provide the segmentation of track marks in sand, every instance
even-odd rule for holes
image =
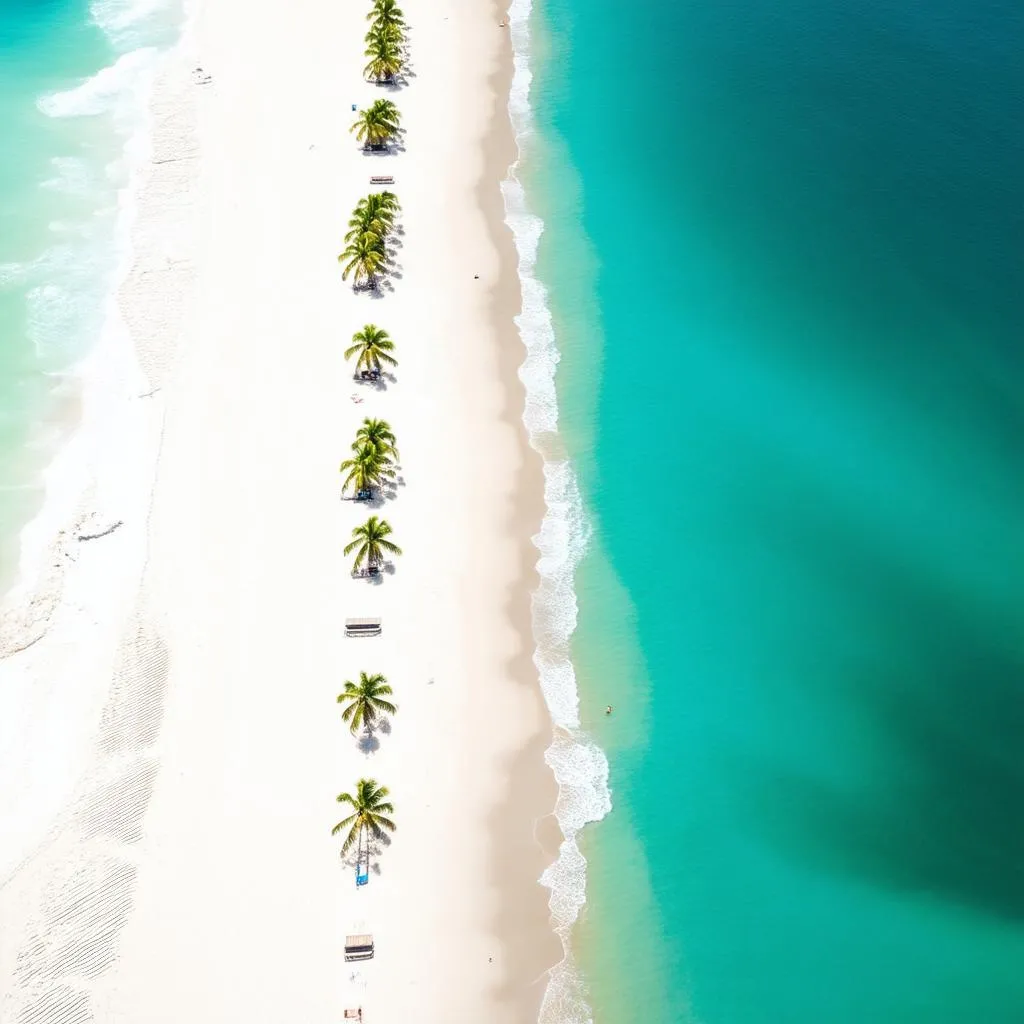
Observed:
[[[169,664],[166,648],[156,631],[140,617],[127,630],[100,723],[93,766],[45,848],[23,866],[0,892],[0,906],[28,903],[28,913],[0,1016],[13,1024],[85,1024],[94,1020],[91,985],[117,960],[119,937],[132,912],[137,872],[132,847],[143,838],[145,815],[160,767],[154,748],[160,732]]]

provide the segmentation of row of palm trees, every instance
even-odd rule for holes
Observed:
[[[351,274],[357,288],[361,282],[371,289],[376,289],[378,276],[388,269],[391,257],[387,242],[394,231],[400,207],[397,196],[389,191],[369,194],[359,201],[348,223],[348,230],[344,238],[347,247],[338,255],[338,261],[343,265],[342,279],[346,281]]]
[[[395,831],[396,825],[390,816],[395,810],[388,799],[389,791],[372,779],[360,779],[353,793],[344,792],[338,795],[337,802],[348,805],[353,811],[332,829],[332,836],[348,829],[340,851],[345,854],[358,840],[362,831],[379,841],[389,832]],[[388,699],[394,693],[383,674],[360,672],[358,683],[346,681],[344,690],[337,698],[337,703],[345,705],[341,715],[353,735],[361,729],[370,732],[388,716],[397,714],[398,706]]]
[[[400,208],[397,198],[389,191],[366,196],[355,209],[345,239],[346,247],[338,258],[343,265],[342,280],[352,275],[356,287],[362,281],[376,289],[378,275],[387,269],[389,258],[387,241]],[[346,476],[342,488],[355,487],[357,497],[393,477],[398,454],[395,435],[385,420],[366,418],[356,435],[352,458],[342,463],[341,470]],[[365,835],[379,841],[396,830],[389,790],[372,778],[359,779],[354,791],[340,793],[336,799],[352,811],[332,828],[332,837],[345,832],[341,850],[343,856]],[[405,20],[395,0],[375,0],[368,19],[365,77],[380,83],[392,83],[405,66]],[[348,680],[338,702],[345,705],[341,716],[354,734],[361,729],[371,730],[385,715],[394,715],[398,707],[387,698],[393,695],[384,675],[361,672],[358,684]],[[365,523],[352,530],[353,540],[343,549],[346,555],[355,553],[354,572],[365,564],[378,569],[386,554],[401,554],[401,549],[390,540],[391,528],[386,521],[371,515]],[[400,115],[393,102],[380,99],[362,112],[351,130],[367,148],[381,148],[399,133]],[[345,351],[345,359],[356,358],[356,367],[380,373],[382,363],[395,367],[394,344],[383,330],[370,323],[353,335],[351,346]]]
[[[406,64],[406,27],[403,12],[399,9],[395,0],[376,0],[367,18],[371,24],[365,38],[367,46],[365,52],[368,62],[364,69],[364,76],[369,80],[383,84],[391,84],[399,77]]]
[[[341,463],[340,472],[344,474],[342,491],[352,490],[357,501],[371,498],[375,490],[395,479],[399,455],[396,437],[388,422],[381,419],[365,417],[351,446],[352,456]],[[371,515],[366,522],[352,530],[353,540],[343,549],[346,555],[355,553],[353,572],[357,574],[365,570],[369,575],[377,576],[387,555],[401,555],[401,550],[390,538],[392,528],[387,521]]]

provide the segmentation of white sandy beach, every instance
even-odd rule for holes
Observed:
[[[103,517],[125,521],[116,532],[80,545],[46,637],[0,664],[25,697],[23,787],[0,807],[24,832],[23,854],[0,866],[0,1020],[22,1022],[339,1021],[347,1007],[362,1007],[366,1022],[478,1023],[535,1020],[545,973],[561,949],[547,929],[546,891],[534,883],[549,858],[532,833],[556,795],[540,756],[551,732],[536,681],[524,672],[530,641],[509,603],[523,596],[524,541],[537,526],[521,509],[524,445],[500,354],[509,332],[493,315],[492,290],[508,281],[476,196],[496,99],[488,84],[509,43],[489,4],[467,0],[406,4],[413,72],[405,88],[389,94],[361,80],[367,0],[343,5],[311,0],[276,6],[205,0],[189,47],[157,90],[153,164],[138,214],[137,263],[121,294],[142,374],[122,388],[140,431],[137,452],[160,450],[151,490],[140,468],[140,502],[105,498]],[[382,581],[352,580],[342,547],[368,510],[339,498],[338,464],[367,414],[391,421],[402,453],[399,493],[380,508],[405,553]],[[351,209],[378,173],[393,174],[403,208],[399,274],[381,298],[355,292],[341,281],[336,257]],[[345,814],[333,798],[365,775],[390,787],[399,828],[359,890],[329,828]],[[362,670],[385,673],[400,707],[392,730],[364,751],[342,723],[335,695]],[[397,343],[398,378],[381,390],[355,384],[341,354],[353,332],[370,321],[386,328]],[[348,131],[353,112],[383,94],[396,100],[407,132],[404,153],[364,156]],[[362,965],[343,962],[345,935],[371,931],[377,955]],[[380,638],[346,639],[342,621],[351,615],[383,618]],[[73,788],[48,782],[47,764],[71,758]],[[196,87],[189,72],[198,62],[213,78]]]

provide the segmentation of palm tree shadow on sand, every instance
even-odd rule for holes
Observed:
[[[387,848],[391,845],[392,839],[388,834],[378,838],[370,838],[368,842],[364,840],[364,848],[361,852],[357,849],[358,843],[352,847],[345,853],[341,855],[342,864],[354,873],[358,869],[361,853],[364,860],[368,855],[370,862],[370,871],[379,877],[381,873],[379,858],[385,853]]]
[[[380,746],[380,741],[373,730],[364,730],[359,736],[357,745],[360,751],[366,756],[370,756],[379,750]]]
[[[385,144],[380,146],[364,146],[361,151],[362,156],[368,158],[384,158],[406,152],[406,147],[404,138],[405,132],[401,130]]]

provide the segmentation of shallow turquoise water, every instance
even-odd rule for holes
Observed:
[[[160,0],[52,0],[32,3],[0,0],[0,131],[4,139],[4,158],[0,163],[0,586],[9,581],[17,562],[17,533],[43,502],[43,482],[40,475],[76,422],[77,383],[71,370],[94,348],[105,325],[108,299],[122,251],[117,229],[120,194],[129,181],[133,141],[143,126],[144,92],[159,49],[175,38],[178,5]]]
[[[6,577],[16,556],[14,534],[39,498],[38,489],[29,487],[33,460],[26,447],[34,437],[36,424],[52,407],[53,381],[44,375],[55,359],[37,343],[30,291],[45,286],[44,274],[31,269],[43,262],[54,241],[47,225],[71,212],[73,197],[41,184],[60,174],[53,161],[61,152],[61,144],[53,136],[51,121],[36,107],[38,97],[58,88],[60,83],[88,74],[103,64],[105,43],[98,29],[88,26],[85,3],[24,4],[5,1],[0,6],[0,128],[5,140],[5,159],[0,162],[0,572]]]
[[[544,0],[537,26],[547,41],[534,92],[534,111],[549,146],[534,148],[527,183],[547,226],[538,271],[550,288],[564,358],[559,377],[563,421],[596,531],[593,553],[580,569],[576,651],[585,720],[609,750],[616,811],[585,839],[591,868],[588,910],[578,936],[597,1020],[701,1021],[705,1024],[1010,1024],[1024,1019],[1024,674],[1024,477],[1020,467],[1024,426],[1024,168],[1022,13],[1008,2],[668,5]]]

